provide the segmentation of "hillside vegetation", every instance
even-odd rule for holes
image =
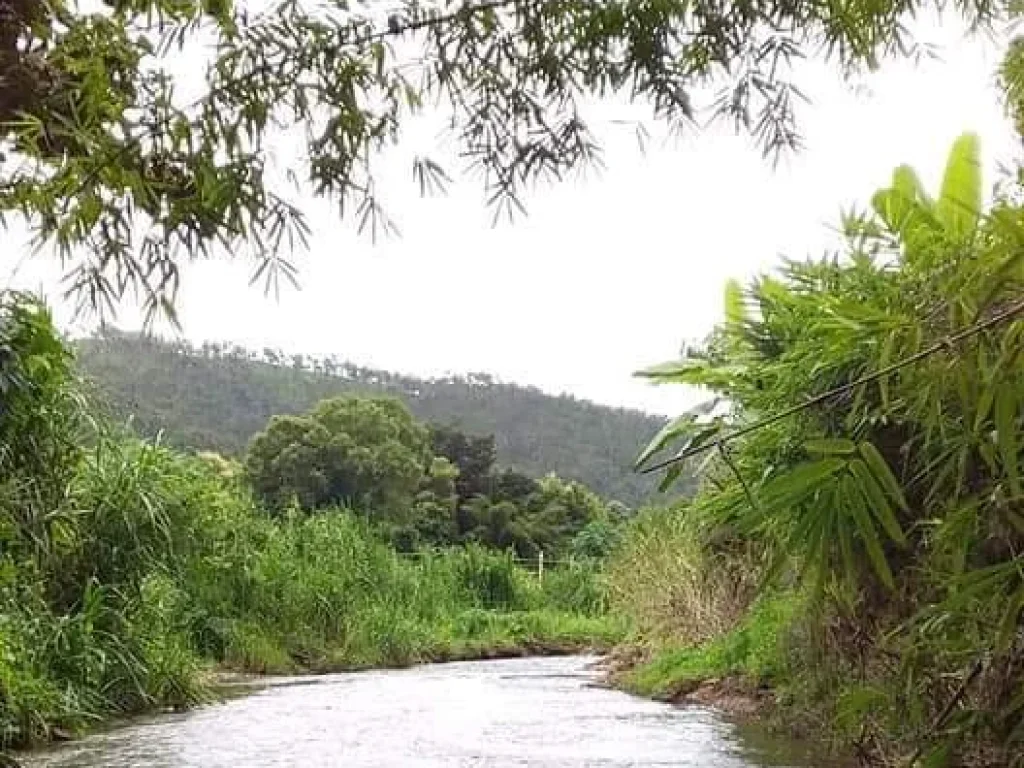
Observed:
[[[76,343],[80,368],[92,379],[117,417],[134,417],[135,429],[149,436],[162,429],[169,444],[238,455],[272,415],[304,413],[323,399],[344,393],[391,394],[402,398],[420,421],[455,427],[470,434],[495,436],[498,465],[538,478],[550,472],[583,483],[605,498],[636,506],[655,495],[657,480],[635,474],[631,466],[639,451],[665,419],[633,410],[611,408],[566,396],[554,397],[531,387],[498,382],[482,374],[428,380],[369,369],[338,361],[286,355],[273,350],[253,351],[213,344],[196,347],[110,330]],[[686,491],[685,483],[674,490]]]

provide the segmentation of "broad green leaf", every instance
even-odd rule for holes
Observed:
[[[907,165],[900,165],[893,171],[892,189],[899,191],[902,195],[911,200],[917,201],[927,206],[931,206],[931,202],[925,191],[922,183],[913,168]]]
[[[1015,382],[1008,382],[998,389],[995,399],[994,414],[998,446],[1000,451],[1004,471],[1008,476],[1013,493],[1017,495],[1021,494],[1021,485],[1017,420],[1018,416],[1018,401]]]
[[[846,439],[836,438],[822,438],[809,440],[804,443],[805,450],[809,453],[830,456],[848,456],[853,455],[856,451],[856,444],[852,441]]]
[[[981,180],[980,143],[977,135],[969,133],[959,137],[954,143],[947,162],[941,188],[941,192],[936,204],[936,214],[946,231],[958,239],[966,239],[973,235],[976,229],[982,206]]]
[[[891,232],[896,233],[902,232],[911,216],[916,205],[915,201],[900,190],[890,188],[877,191],[871,198],[872,207]]]
[[[847,487],[847,496],[846,501],[850,514],[854,521],[874,570],[882,581],[888,588],[893,589],[895,585],[892,573],[877,535],[874,524],[868,514],[863,496],[856,492],[855,488]]]
[[[879,484],[893,501],[904,511],[909,511],[909,507],[899,484],[883,457],[870,442],[865,441],[860,443],[858,447],[859,452]]]
[[[851,471],[865,500],[870,506],[875,516],[891,540],[902,545],[906,545],[906,537],[884,492],[864,462],[860,460],[856,460],[849,462]]]

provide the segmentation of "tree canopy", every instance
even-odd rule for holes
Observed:
[[[341,397],[323,401],[309,415],[273,417],[265,430],[253,439],[246,457],[246,471],[256,490],[267,502],[278,507],[296,500],[304,507],[313,508],[331,505],[346,505],[356,509],[395,514],[409,507],[425,473],[430,466],[427,431],[398,399]]]
[[[231,3],[227,0],[105,0],[101,7],[37,0],[4,0],[0,5],[0,212],[25,216],[38,242],[55,248],[69,270],[69,287],[86,305],[101,308],[134,291],[149,311],[172,312],[182,266],[191,259],[246,253],[254,259],[254,280],[293,276],[287,252],[303,242],[308,230],[303,213],[269,169],[269,138],[294,130],[302,137],[303,163],[288,174],[314,194],[335,200],[340,214],[375,232],[390,224],[373,182],[378,153],[398,142],[409,117],[433,106],[446,116],[458,149],[499,215],[520,209],[522,188],[535,180],[553,179],[598,160],[599,148],[582,107],[584,99],[618,93],[651,105],[654,116],[679,129],[708,115],[726,118],[772,155],[799,144],[793,108],[799,97],[789,63],[810,53],[825,55],[843,69],[875,65],[885,54],[908,54],[914,48],[904,25],[916,12],[945,3],[905,0],[695,2],[685,0],[401,0],[388,9],[342,0]],[[954,5],[971,24],[985,24],[1008,10],[1009,0],[958,0]],[[449,173],[430,157],[416,157],[412,169],[423,193],[443,187]],[[182,62],[205,58],[205,78],[196,90]]]

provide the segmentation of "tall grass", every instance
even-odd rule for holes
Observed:
[[[680,510],[654,509],[643,511],[628,528],[624,541],[608,566],[608,598],[613,612],[629,618],[636,631],[646,642],[655,645],[695,645],[728,632],[744,616],[756,593],[758,568],[749,554],[711,546],[696,509],[688,508]]]
[[[211,666],[263,673],[331,670],[544,650],[553,651],[615,641],[622,629],[605,616],[596,571],[586,566],[550,572],[544,584],[515,564],[512,556],[475,546],[402,558],[361,520],[344,509],[274,518],[264,514],[243,489],[209,463],[144,442],[105,438],[82,455],[67,490],[65,526],[51,541],[49,557],[4,562],[18,573],[4,581],[0,633],[0,746],[44,740],[57,728],[73,730],[110,715],[158,706],[185,707],[204,700]]]
[[[112,432],[93,418],[68,352],[56,334],[47,311],[29,296],[0,293],[0,584],[0,749],[47,739],[59,730],[75,730],[108,716],[157,707],[188,708],[209,696],[209,671],[221,667],[260,672],[338,669],[546,649],[567,649],[594,642],[610,643],[622,630],[605,616],[598,575],[589,566],[551,575],[543,586],[508,555],[475,547],[401,558],[363,521],[341,508],[310,515],[294,512],[269,516],[256,502],[228,463],[211,456],[192,457]]]

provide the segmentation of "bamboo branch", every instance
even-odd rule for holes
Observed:
[[[934,720],[922,739],[922,741],[912,754],[905,764],[906,768],[913,768],[923,752],[925,745],[925,740],[936,733],[951,715],[954,709],[964,697],[969,687],[981,672],[984,666],[983,661],[979,658],[973,665],[966,677],[963,679],[955,692]]]
[[[1024,312],[1024,299],[986,320],[957,333],[942,339],[913,355],[853,381],[827,391],[808,400],[780,411],[750,425],[736,430],[713,441],[688,448],[672,457],[640,470],[642,475],[658,471],[720,445],[759,430],[865,384],[870,383],[951,347],[955,344],[1000,324]]]

